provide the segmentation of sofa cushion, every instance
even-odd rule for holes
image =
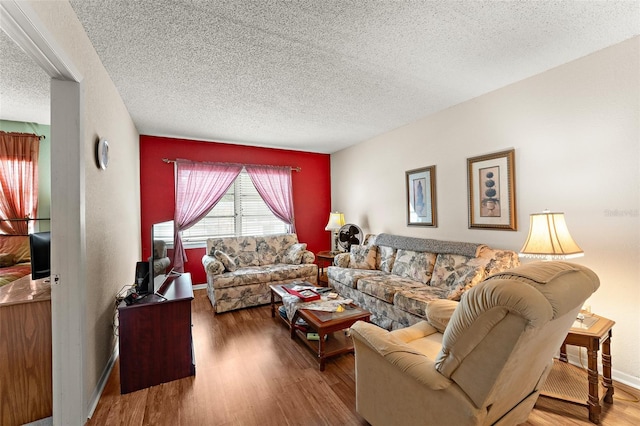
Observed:
[[[280,250],[277,244],[277,239],[270,236],[265,237],[256,237],[256,247],[257,257],[259,265],[268,265],[273,264],[278,262],[276,260],[280,252]]]
[[[259,255],[257,251],[240,251],[236,254],[238,261],[237,263],[239,268],[249,267],[254,266],[260,266]]]
[[[466,256],[450,254],[438,254],[431,280],[430,285],[445,290],[447,299],[459,301],[462,294],[465,290],[473,286],[479,282],[484,278],[484,269],[478,262],[474,262],[474,258],[470,258]]]
[[[422,286],[424,287],[399,291],[395,294],[393,302],[395,307],[404,311],[423,318],[426,318],[426,309],[428,302],[446,297],[447,290],[442,289],[429,286]]]
[[[271,282],[271,274],[268,267],[254,266],[256,267],[246,267],[240,268],[233,272],[227,272],[216,276],[213,282],[213,288],[223,288],[248,285],[251,284]]]
[[[427,252],[419,252],[402,249],[398,249],[392,269],[392,274],[407,278],[427,284],[430,281],[436,258],[436,254]]]
[[[360,269],[374,270],[376,265],[377,246],[365,246],[355,245],[350,248],[349,263],[349,267],[353,268]]]
[[[279,257],[279,262],[275,263],[280,263],[296,265],[300,264],[302,261],[303,255],[307,247],[307,243],[297,243],[292,245],[283,252]]]
[[[376,276],[370,276],[361,278],[357,284],[357,289],[364,293],[389,303],[392,303],[396,292],[403,290],[415,288],[424,287],[426,284],[409,279],[395,276],[385,275],[380,275]]]
[[[363,277],[367,277],[377,275],[389,275],[381,271],[375,270],[366,270],[340,267],[336,266],[327,267],[327,272],[329,280],[338,282],[348,287],[355,289],[358,281]]]
[[[384,272],[391,273],[395,259],[396,255],[396,249],[391,247],[385,246],[378,246],[377,254],[376,259],[376,268]]]
[[[273,282],[277,282],[299,278],[308,277],[317,274],[316,264],[297,264],[299,265],[285,264],[282,263],[269,266],[270,280]]]
[[[214,250],[214,257],[222,263],[226,271],[233,272],[237,269],[238,265],[238,258],[234,256],[230,256],[230,255],[219,250]]]

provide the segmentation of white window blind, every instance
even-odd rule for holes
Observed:
[[[285,223],[273,215],[256,190],[247,172],[243,170],[216,206],[201,221],[182,233],[184,243],[188,246],[200,246],[205,243],[207,238],[216,237],[255,236],[285,233],[287,228]],[[173,244],[173,220],[154,225],[154,239],[163,239],[169,244]]]

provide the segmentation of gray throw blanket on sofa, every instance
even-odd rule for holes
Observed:
[[[388,246],[398,249],[402,249],[423,252],[450,254],[460,255],[470,257],[476,257],[479,255],[481,248],[486,245],[480,244],[464,242],[455,242],[393,235],[382,233],[375,238],[375,244],[379,246]]]

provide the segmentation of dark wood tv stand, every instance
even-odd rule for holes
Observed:
[[[119,345],[121,394],[124,394],[185,377],[195,375],[195,362],[192,337],[191,302],[194,298],[190,273],[184,273],[179,276],[169,276],[155,294],[150,294],[128,306],[123,300],[118,307],[119,323]]]

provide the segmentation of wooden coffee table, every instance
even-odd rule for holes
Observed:
[[[346,353],[353,352],[353,344],[350,336],[344,330],[360,320],[369,321],[371,313],[353,304],[349,304],[343,312],[329,312],[305,309],[298,309],[294,315],[291,323],[280,315],[277,315],[289,326],[292,340],[297,335],[304,343],[316,353],[320,366],[320,371],[324,371],[326,358]],[[276,298],[281,298],[286,292],[281,285],[270,285],[271,295],[271,316],[276,317]],[[307,332],[316,332],[320,338],[316,341],[307,339]],[[293,326],[299,317],[307,323],[307,327]]]
[[[325,365],[325,360],[330,357],[353,352],[353,343],[350,337],[345,330],[359,320],[369,321],[371,313],[353,304],[349,304],[343,312],[329,312],[305,309],[298,309],[294,315],[290,328],[292,340],[297,334],[306,345],[317,353],[317,357],[320,365],[320,371],[324,371]],[[307,339],[307,333],[309,329],[317,333],[320,338],[316,341]],[[303,329],[299,326],[295,325],[298,318],[302,318],[307,323],[308,327]]]

